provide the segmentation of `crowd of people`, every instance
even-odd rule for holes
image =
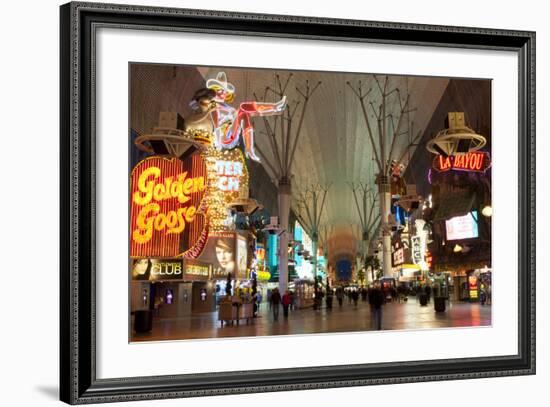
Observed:
[[[317,287],[313,295],[313,310],[321,310],[324,301],[327,310],[332,310],[335,296],[339,307],[343,306],[344,300],[347,296],[348,302],[357,308],[359,299],[363,302],[368,302],[371,310],[372,315],[373,327],[378,330],[382,329],[382,306],[388,301],[392,301],[392,296],[391,291],[384,290],[380,282],[376,282],[369,287],[355,287],[351,289],[346,289],[341,286],[334,288],[328,288],[324,290],[320,287]],[[289,311],[296,310],[296,296],[294,292],[287,289],[282,295],[277,287],[267,292],[267,300],[275,322],[279,320],[280,308],[283,308],[283,316],[285,319],[289,317]]]
[[[323,287],[319,285],[314,288],[312,309],[317,311],[322,309],[324,304],[326,311],[332,311],[335,298],[339,308],[343,308],[345,301],[357,309],[359,301],[369,304],[373,329],[382,330],[382,313],[383,305],[389,302],[402,302],[407,301],[410,295],[415,296],[422,306],[428,304],[432,295],[439,295],[427,284],[420,284],[412,286],[397,286],[390,284],[384,284],[379,280],[368,286],[351,286]],[[283,312],[283,318],[287,320],[290,312],[304,307],[303,302],[298,298],[295,291],[287,289],[282,294],[278,288],[267,289],[266,302],[273,317],[273,321],[278,321],[281,307]],[[250,290],[239,289],[233,298],[242,303],[254,303],[254,316],[257,316],[264,299],[260,290],[254,293]],[[483,306],[488,301],[486,291],[482,290],[480,302]]]

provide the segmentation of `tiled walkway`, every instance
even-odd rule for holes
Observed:
[[[259,317],[248,325],[244,320],[238,325],[220,326],[216,313],[204,313],[185,318],[154,320],[152,332],[145,334],[134,334],[133,341],[195,339],[221,337],[243,337],[273,335],[358,331],[373,330],[369,305],[360,301],[356,308],[346,300],[340,309],[336,301],[332,311],[324,309],[316,311],[310,308],[290,312],[289,318],[285,319],[281,308],[278,322],[274,321],[267,304],[262,304]],[[434,312],[433,302],[422,308],[412,296],[407,302],[386,304],[383,308],[382,329],[387,330],[439,328],[448,327],[482,326],[491,325],[491,306],[465,303],[447,303],[447,310],[443,313]]]

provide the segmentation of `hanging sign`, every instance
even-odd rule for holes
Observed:
[[[415,265],[416,264],[421,264],[419,263],[423,261],[423,255],[422,244],[420,236],[414,236],[411,238],[412,246],[412,259]]]
[[[446,172],[452,170],[458,171],[477,172],[484,173],[491,165],[491,160],[488,152],[480,151],[473,152],[470,152],[466,154],[445,157],[441,155],[435,155],[432,166],[436,170],[440,172]]]
[[[403,264],[405,260],[405,255],[404,250],[403,248],[399,248],[393,252],[393,265],[396,266]]]

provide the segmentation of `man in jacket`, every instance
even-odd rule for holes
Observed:
[[[284,317],[285,319],[288,318],[289,312],[289,307],[291,303],[291,297],[289,291],[287,289],[282,297],[282,302]]]
[[[369,303],[371,304],[372,318],[375,330],[382,330],[382,307],[385,301],[384,294],[382,290],[379,282],[376,282],[374,287],[369,294]]]
[[[278,288],[274,288],[272,292],[270,300],[271,308],[273,312],[273,315],[274,321],[278,321],[279,309],[279,305],[281,302],[281,296],[279,292]]]

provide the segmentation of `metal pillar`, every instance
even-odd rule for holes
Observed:
[[[381,227],[383,251],[382,263],[383,275],[385,277],[392,277],[392,263],[391,240],[391,231],[388,222],[389,215],[391,214],[390,208],[391,204],[391,191],[389,182],[382,181],[378,183],[378,187],[381,221]]]
[[[286,179],[282,179],[279,183],[278,194],[279,216],[279,221],[280,227],[284,232],[279,237],[279,245],[278,256],[279,266],[278,264],[279,272],[279,289],[282,295],[285,292],[288,286],[288,252],[289,234],[288,230],[289,226],[289,220],[291,197],[291,187],[290,180]]]

